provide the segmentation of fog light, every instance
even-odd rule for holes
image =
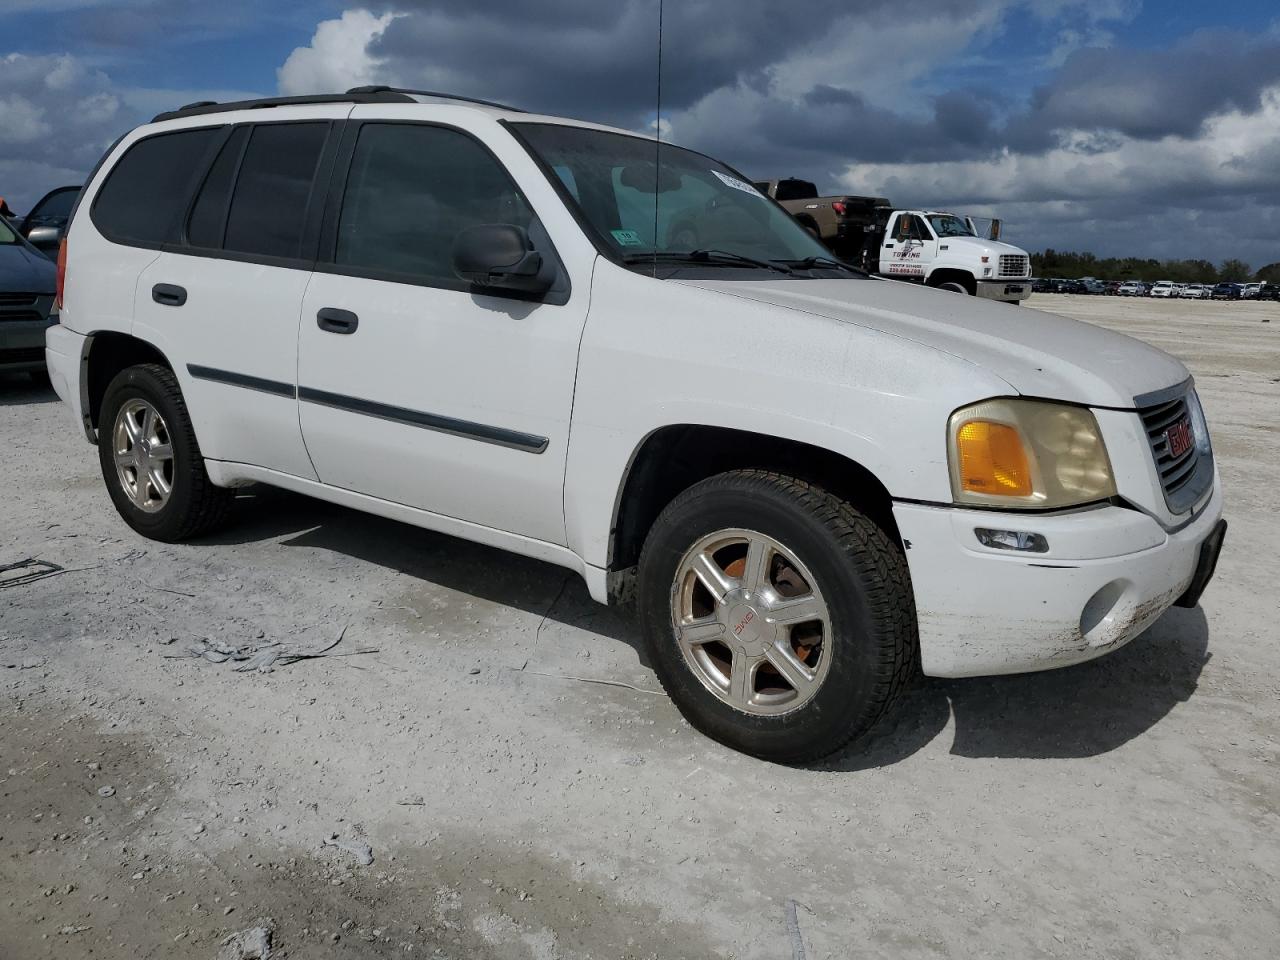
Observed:
[[[976,528],[975,533],[980,543],[989,548],[1034,553],[1047,553],[1049,548],[1046,538],[1038,533],[1034,533]]]

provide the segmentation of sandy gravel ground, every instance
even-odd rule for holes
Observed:
[[[37,555],[69,572],[0,591],[0,958],[205,958],[243,954],[224,939],[269,917],[276,957],[623,958],[798,958],[786,921],[791,900],[806,957],[1177,958],[1273,956],[1280,934],[1278,553],[1280,466],[1280,306],[1037,296],[1025,307],[1057,310],[1147,339],[1181,356],[1196,374],[1214,431],[1232,527],[1217,579],[1198,610],[1172,610],[1132,645],[1098,662],[1045,675],[920,684],[872,748],[807,769],[775,768],[719,748],[684,725],[636,651],[636,631],[623,617],[591,603],[582,584],[556,568],[266,489],[246,492],[225,532],[196,545],[168,546],[139,539],[118,520],[104,492],[95,456],[52,395],[0,377],[0,563]],[[182,655],[195,643],[325,645],[347,630],[335,652],[378,652],[303,661],[261,675]],[[333,835],[372,847],[372,864],[322,841]]]

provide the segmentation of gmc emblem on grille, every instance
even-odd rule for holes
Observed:
[[[1184,417],[1166,431],[1165,436],[1170,456],[1174,458],[1179,458],[1191,448],[1194,442],[1193,434],[1189,418]]]

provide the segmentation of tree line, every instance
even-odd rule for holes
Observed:
[[[1217,265],[1205,259],[1165,260],[1137,258],[1100,258],[1089,252],[1056,251],[1051,248],[1031,255],[1033,275],[1039,277],[1074,279],[1092,277],[1101,280],[1140,280],[1148,282],[1167,280],[1179,283],[1202,283],[1263,281],[1280,284],[1280,262],[1269,264],[1254,272],[1250,265],[1238,259],[1228,259]]]

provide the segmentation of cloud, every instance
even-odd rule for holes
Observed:
[[[1036,154],[1006,150],[994,157],[959,161],[895,162],[850,165],[839,179],[843,190],[910,198],[915,204],[958,208],[980,216],[1003,216],[1008,223],[1007,237],[1025,244],[1163,257],[1205,255],[1232,256],[1259,263],[1276,259],[1280,206],[1280,95],[1280,83],[1258,94],[1258,110],[1228,109],[1203,119],[1201,135],[1191,138],[1171,133],[1155,141],[1121,133],[1101,141],[1088,131],[1063,131],[1056,147]]]
[[[105,149],[130,122],[125,118],[126,108],[105,74],[87,67],[73,57],[65,55],[34,56],[10,53],[0,59],[0,128],[0,191],[17,211],[29,205],[49,188],[79,181]]]
[[[397,15],[392,12],[377,16],[364,9],[346,10],[339,19],[324,21],[319,24],[309,45],[295,49],[277,73],[279,91],[285,95],[340,91],[372,82],[382,65],[382,60],[370,53],[370,46],[381,37]]]

